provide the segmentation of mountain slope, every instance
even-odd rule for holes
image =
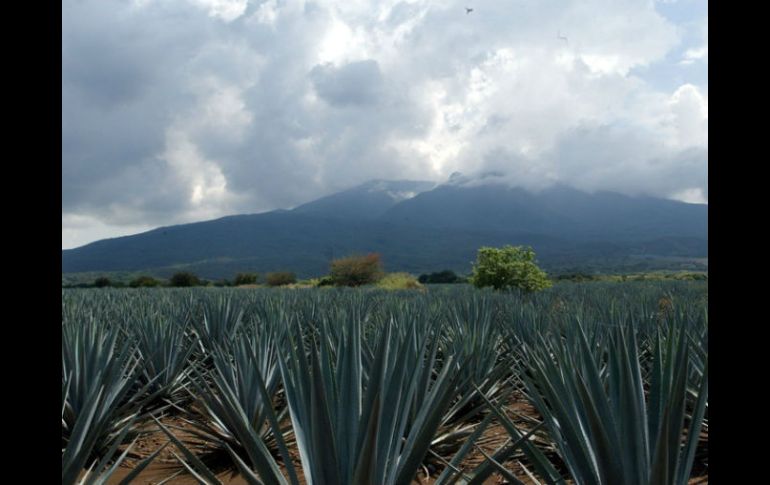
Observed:
[[[512,230],[525,233],[548,234],[572,240],[615,241],[636,241],[660,238],[679,237],[707,238],[707,206],[647,197],[632,197],[610,192],[585,193],[563,186],[556,186],[534,194],[521,188],[511,188],[498,183],[478,186],[461,186],[448,184],[420,194],[393,207],[382,216],[382,220],[425,227],[448,227],[462,229],[507,231]]]
[[[341,192],[336,193],[296,207],[293,212],[304,214],[312,214],[335,218],[368,220],[379,218],[388,210],[401,202],[433,188],[437,185],[432,182],[403,180],[395,181],[375,180]]]
[[[706,257],[708,253],[707,234],[707,206],[609,193],[588,194],[564,187],[556,187],[537,193],[490,184],[479,186],[444,185],[433,188],[431,183],[402,181],[393,182],[376,181],[302,205],[293,210],[225,217],[217,220],[166,227],[140,234],[105,240],[62,252],[63,273],[106,271],[144,271],[164,276],[182,268],[192,270],[207,278],[231,278],[235,272],[292,270],[301,277],[326,274],[330,259],[355,252],[380,252],[389,271],[425,272],[447,269],[468,273],[477,248],[484,245],[523,244],[534,246],[541,263],[547,268],[619,264],[637,256]]]
[[[289,269],[303,276],[327,273],[330,259],[352,253],[380,252],[388,269],[409,271],[440,270],[449,267],[465,270],[479,245],[498,245],[512,242],[536,246],[546,254],[559,250],[566,243],[546,236],[440,229],[427,231],[419,228],[374,221],[354,221],[280,212],[228,217],[217,220],[162,228],[142,234],[99,241],[82,247],[62,252],[63,272],[110,271],[134,271],[162,268],[187,267],[204,268],[206,277],[231,277],[234,271],[256,271],[261,272]]]

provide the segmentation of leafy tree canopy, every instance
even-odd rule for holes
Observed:
[[[480,288],[490,286],[498,290],[516,288],[528,293],[542,290],[553,286],[544,271],[537,266],[535,259],[535,253],[532,248],[524,246],[512,246],[508,245],[501,248],[483,247],[478,250],[477,258],[471,279],[471,283]]]

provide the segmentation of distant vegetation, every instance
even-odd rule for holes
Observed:
[[[328,275],[320,278],[317,278],[313,280],[314,286],[323,287],[329,286],[333,286],[334,285],[334,281],[332,277]]]
[[[294,288],[341,286],[355,287],[362,286],[374,286],[387,289],[422,289],[423,285],[446,284],[471,284],[480,288],[508,289],[517,288],[526,292],[533,292],[548,288],[555,282],[597,282],[654,281],[665,280],[708,281],[707,271],[674,271],[670,270],[650,271],[643,270],[618,274],[594,269],[574,268],[546,274],[535,261],[535,252],[530,246],[506,246],[500,248],[484,247],[480,248],[470,276],[459,275],[450,269],[420,275],[416,278],[408,272],[386,272],[379,254],[351,255],[333,260],[329,266],[330,274],[299,279],[294,272],[284,271],[266,273],[265,281],[260,284],[259,273],[238,271],[232,279],[205,280],[192,271],[176,271],[167,279],[155,275],[122,272],[90,273],[75,275],[62,275],[62,288],[118,288],[185,287],[208,286],[220,287],[243,286],[290,286]]]
[[[233,281],[233,285],[238,286],[243,285],[247,285],[256,284],[258,280],[258,274],[254,273],[238,273]]]
[[[94,287],[95,287],[99,288],[112,286],[111,282],[108,278],[104,277],[98,277],[94,282]]]
[[[297,279],[295,274],[291,272],[272,272],[266,274],[266,281],[267,285],[272,287],[283,286],[293,284],[297,282]]]
[[[689,271],[656,271],[652,272],[639,272],[623,274],[576,272],[570,272],[547,275],[552,282],[572,282],[576,283],[589,282],[678,281],[708,281],[708,273],[704,271],[697,272]],[[86,282],[75,283],[63,281],[62,288],[90,288],[105,287],[122,288],[126,287],[137,288],[166,287],[172,286],[169,281],[149,276],[141,276],[132,279],[128,282],[108,277],[102,277]],[[441,276],[435,277],[430,276],[446,273],[442,271],[438,273],[422,274],[416,280],[422,285],[445,284],[469,284],[468,278],[459,275],[455,275],[457,279],[450,281]],[[325,287],[334,286],[333,278],[329,275],[296,281],[297,285],[304,287]],[[199,279],[199,286],[230,287],[237,285],[227,280],[209,281]],[[257,283],[256,287],[265,285]]]
[[[133,288],[142,287],[154,287],[162,285],[160,281],[150,276],[141,276],[129,282],[129,286]]]
[[[665,272],[659,271],[657,272],[646,272],[623,274],[592,274],[576,272],[559,274],[550,277],[555,281],[588,282],[601,282],[650,281],[675,280],[678,281],[708,281],[708,274],[705,272],[699,272],[677,271]]]
[[[201,281],[196,274],[188,272],[180,272],[175,274],[170,278],[169,282],[169,286],[176,287],[186,287],[201,286]]]
[[[444,271],[427,274],[421,274],[418,279],[419,282],[423,284],[442,284],[463,283],[467,283],[467,278],[461,277],[451,270],[444,270]]]
[[[506,246],[502,248],[483,247],[478,250],[477,260],[474,266],[471,282],[474,286],[481,288],[490,286],[497,290],[516,288],[528,293],[539,291],[553,286],[545,272],[538,267],[535,261],[535,253],[531,248],[523,246]]]
[[[380,254],[372,253],[364,256],[354,255],[334,260],[331,264],[331,274],[332,282],[338,286],[352,286],[352,287],[375,283],[381,279],[384,275]]]
[[[407,273],[400,272],[398,273],[391,273],[387,274],[376,283],[376,287],[381,289],[394,290],[423,289],[423,285],[413,276]]]

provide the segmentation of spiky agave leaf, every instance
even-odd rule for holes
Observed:
[[[139,361],[133,345],[118,346],[119,330],[102,326],[92,321],[80,324],[70,323],[62,327],[62,351],[63,385],[67,391],[63,394],[62,423],[62,484],[74,484],[83,469],[112,458],[118,446],[135,435],[134,422],[143,416],[143,406],[155,396],[146,392],[152,382],[132,393],[137,382]]]
[[[525,379],[534,405],[548,423],[551,435],[574,480],[580,484],[685,485],[692,462],[692,440],[696,440],[702,420],[702,406],[706,399],[707,387],[701,386],[691,424],[693,435],[688,434],[688,443],[682,448],[681,443],[687,395],[686,380],[690,359],[684,330],[668,343],[666,352],[662,344],[657,345],[653,358],[656,359],[651,379],[649,398],[646,399],[635,332],[621,325],[607,329],[611,336],[606,347],[597,349],[589,344],[581,325],[567,336],[566,342],[552,336],[542,346],[526,348],[532,375]],[[607,372],[603,374],[598,368],[596,351],[607,358]]]
[[[410,483],[425,456],[448,403],[454,394],[458,368],[451,356],[445,361],[424,402],[411,422],[409,416],[419,383],[420,370],[429,360],[426,334],[419,331],[417,326],[391,320],[375,337],[374,351],[365,376],[363,371],[364,349],[360,315],[352,310],[346,319],[334,323],[345,328],[342,332],[346,343],[333,351],[330,326],[321,324],[316,343],[305,353],[300,326],[296,326],[280,363],[294,430],[307,483],[368,484],[398,485]]]
[[[192,319],[193,326],[198,336],[203,351],[209,350],[217,346],[226,346],[235,336],[243,322],[245,309],[241,301],[233,298],[232,294],[212,296],[207,295],[202,300],[202,310],[199,317]]]
[[[154,381],[150,391],[156,393],[158,399],[176,402],[193,367],[190,363],[190,358],[195,348],[193,340],[189,337],[187,329],[187,321],[181,320],[151,312],[147,312],[137,319],[131,327],[137,343],[137,347],[143,362],[142,369],[142,383]]]
[[[241,454],[240,461],[247,460],[265,483],[284,483],[285,479],[281,475],[269,447],[278,451],[285,462],[291,462],[279,423],[281,418],[273,407],[280,377],[276,359],[275,340],[265,332],[259,336],[246,336],[231,344],[228,350],[216,346],[211,355],[214,367],[209,373],[210,385],[199,375],[193,381],[193,387],[201,405],[203,416],[191,422],[197,429],[187,430],[199,434],[231,453]],[[288,469],[289,479],[294,484],[297,479],[293,469]]]

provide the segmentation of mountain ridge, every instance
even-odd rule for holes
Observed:
[[[649,197],[632,197],[610,192],[591,194],[567,187],[552,187],[536,193],[495,184],[468,186],[420,181],[379,181],[373,181],[305,203],[290,210],[278,210],[255,214],[238,214],[207,221],[161,227],[139,234],[101,240],[77,248],[62,250],[62,273],[105,271],[144,271],[161,275],[175,268],[195,268],[203,277],[216,278],[231,277],[231,272],[291,270],[301,277],[327,273],[329,260],[354,252],[380,252],[389,271],[423,272],[450,269],[467,272],[478,248],[483,245],[523,244],[533,246],[544,268],[554,268],[626,260],[642,255],[691,258],[708,256],[708,205],[690,204]]]

